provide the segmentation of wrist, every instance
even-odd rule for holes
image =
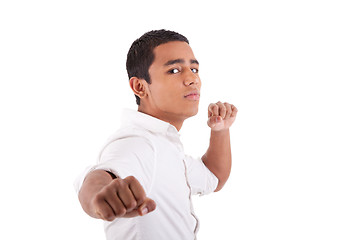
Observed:
[[[227,128],[225,129],[215,130],[211,129],[211,134],[221,135],[224,134],[228,134],[229,132],[229,128]]]

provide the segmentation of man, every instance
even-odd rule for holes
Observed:
[[[175,32],[164,30],[147,32],[133,43],[127,56],[127,68],[130,86],[135,95],[139,111],[124,111],[122,128],[110,138],[100,154],[98,164],[91,168],[78,182],[79,199],[84,211],[92,217],[105,220],[105,231],[108,239],[195,239],[198,228],[198,220],[193,211],[190,194],[205,194],[222,189],[229,176],[231,167],[231,153],[229,129],[236,117],[237,109],[231,104],[219,102],[208,106],[208,125],[211,129],[210,145],[207,151],[201,159],[196,159],[184,154],[182,145],[179,138],[179,132],[185,119],[197,114],[200,95],[201,83],[199,75],[199,65],[186,38]]]

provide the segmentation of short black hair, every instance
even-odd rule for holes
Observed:
[[[150,31],[144,34],[139,38],[133,42],[128,52],[127,57],[126,66],[128,74],[129,79],[132,77],[136,77],[142,79],[151,84],[150,76],[148,71],[155,58],[153,51],[154,48],[162,44],[173,41],[181,41],[185,42],[189,44],[188,39],[184,36],[176,32],[163,29],[157,30]],[[135,95],[137,105],[140,105],[140,98]]]

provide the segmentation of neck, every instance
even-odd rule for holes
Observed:
[[[168,123],[174,126],[177,130],[178,131],[180,131],[181,128],[185,119],[179,119],[179,117],[177,117],[170,113],[164,112],[150,111],[140,106],[138,108],[139,113],[140,112],[149,115],[163,121]]]

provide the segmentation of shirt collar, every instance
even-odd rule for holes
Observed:
[[[127,126],[132,125],[148,130],[155,133],[160,133],[165,135],[176,136],[180,136],[180,135],[176,128],[172,125],[166,122],[156,118],[149,115],[135,110],[129,109],[123,109],[122,116],[122,123]]]

